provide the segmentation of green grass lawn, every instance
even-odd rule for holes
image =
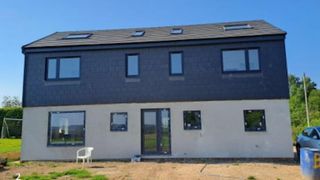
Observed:
[[[0,154],[5,153],[16,152],[20,152],[21,148],[21,139],[0,139]]]

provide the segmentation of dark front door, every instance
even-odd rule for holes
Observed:
[[[151,154],[149,155],[156,154],[169,154],[171,153],[170,148],[171,150],[170,137],[170,110],[168,109],[143,109],[142,111],[141,109],[142,125],[142,154],[146,155]]]

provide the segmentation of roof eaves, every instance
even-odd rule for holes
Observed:
[[[22,53],[24,53],[24,49],[28,48],[26,47],[28,46],[39,41],[51,36],[59,32],[55,32],[53,33],[52,33],[48,35],[38,39],[29,43],[22,46]]]

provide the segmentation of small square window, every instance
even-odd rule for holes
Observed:
[[[199,111],[185,111],[183,112],[184,120],[184,129],[187,130],[192,130],[201,129],[201,112]]]
[[[140,37],[144,35],[145,33],[145,31],[139,30],[140,31],[136,31],[132,33],[132,36],[135,37]]]
[[[244,110],[244,119],[245,131],[266,131],[265,116],[265,111],[263,110]]]
[[[88,33],[84,33],[80,34],[69,34],[62,39],[85,39],[89,38],[92,34]]]
[[[110,128],[111,131],[127,131],[127,113],[125,112],[121,112],[119,113],[111,113]]]
[[[235,24],[231,25],[225,25],[224,28],[225,31],[234,30],[248,29],[252,29],[253,27],[251,25],[247,24]]]
[[[183,29],[181,28],[174,28],[171,30],[171,34],[174,35],[182,34],[183,33]]]

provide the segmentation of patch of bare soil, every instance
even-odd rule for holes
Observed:
[[[293,162],[281,162],[273,161],[275,162],[253,161],[229,160],[223,161],[177,161],[159,162],[151,161],[135,163],[127,162],[95,162],[86,167],[86,169],[96,175],[105,175],[110,179],[189,179],[246,179],[250,176],[254,177],[257,179],[287,179],[291,180],[298,179],[302,179],[299,167],[299,165]],[[14,174],[19,173],[22,175],[28,175],[36,172],[39,174],[46,174],[50,172],[60,172],[74,168],[81,168],[81,164],[59,162],[28,162],[30,163],[25,163],[21,166],[11,166],[0,172],[0,179],[11,179]]]
[[[10,152],[6,153],[0,153],[0,158],[6,158],[12,160],[19,160],[20,158],[20,152]]]

